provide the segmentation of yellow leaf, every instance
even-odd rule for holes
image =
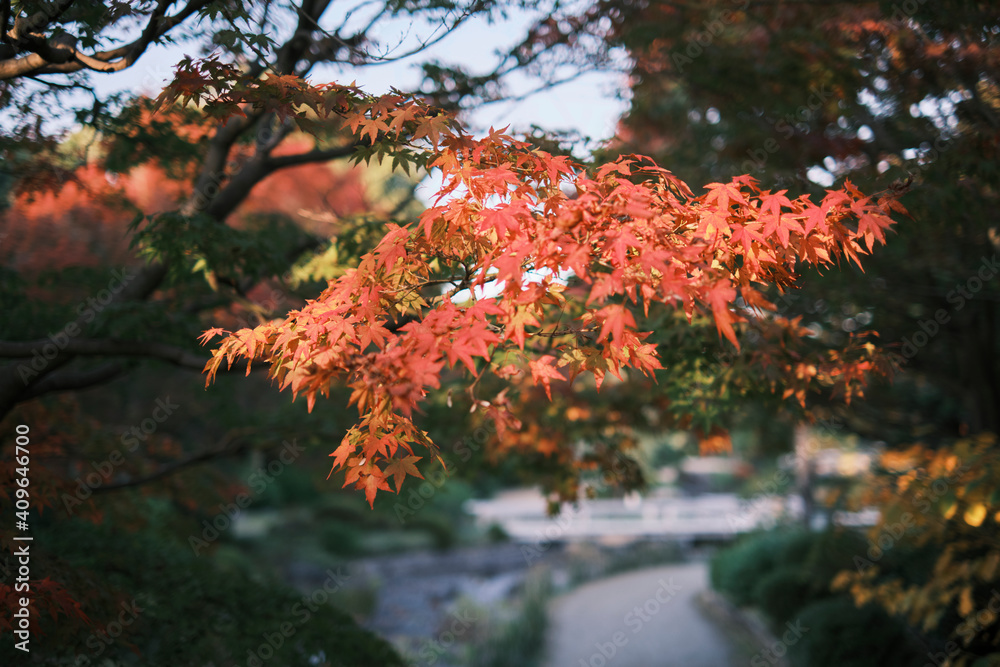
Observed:
[[[995,577],[998,565],[1000,565],[1000,551],[991,551],[987,557],[983,561],[980,572],[980,577],[985,581],[992,581]]]
[[[962,616],[969,616],[973,611],[973,604],[971,592],[971,587],[965,587],[962,591],[959,601],[959,611]]]
[[[955,514],[957,510],[957,502],[952,501],[947,508],[943,513],[944,518],[950,520]]]
[[[987,512],[985,505],[981,503],[977,503],[967,509],[964,515],[964,519],[966,523],[974,527],[979,527],[983,522],[986,516]]]
[[[854,572],[845,569],[837,574],[831,583],[831,589],[835,591],[842,590],[848,587],[854,581]]]
[[[902,476],[897,479],[897,489],[901,492],[906,491],[910,484],[916,477],[915,471],[912,471]]]

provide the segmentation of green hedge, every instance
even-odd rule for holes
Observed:
[[[61,521],[49,529],[36,531],[35,543],[58,555],[63,572],[60,579],[74,584],[70,590],[84,590],[84,606],[95,627],[70,626],[62,616],[57,622],[41,618],[41,629],[47,636],[32,643],[32,659],[54,665],[71,665],[75,667],[151,665],[306,667],[317,657],[333,667],[401,667],[405,664],[388,643],[360,627],[346,614],[331,607],[321,582],[304,603],[304,594],[273,580],[262,579],[235,563],[223,568],[208,555],[199,556],[176,544],[74,520]],[[135,603],[141,611],[122,625],[112,625],[119,619],[121,602]],[[9,640],[0,651],[0,664],[17,664]],[[328,578],[327,590],[336,590],[344,575],[334,571]],[[110,626],[115,637],[109,645],[97,632],[106,632]]]
[[[870,604],[860,608],[856,607],[852,600],[843,595],[809,604],[797,614],[797,620],[804,632],[800,641],[789,646],[789,656],[793,664],[814,667],[918,667],[930,662],[928,656],[915,645],[904,624],[891,617],[879,607]]]
[[[858,608],[847,593],[833,593],[830,583],[839,571],[853,567],[855,555],[865,554],[867,546],[862,535],[851,531],[831,531],[810,533],[799,530],[786,530],[751,535],[717,554],[711,565],[711,584],[738,605],[757,607],[770,619],[776,637],[784,646],[793,665],[801,667],[907,667],[924,664],[920,659],[927,654],[919,648],[912,632],[903,622],[888,615],[882,608],[872,605]],[[759,656],[759,664],[767,664],[767,657]],[[788,632],[789,627],[799,628],[801,632]]]
[[[804,562],[808,556],[812,538],[810,534],[800,531],[776,531],[748,536],[732,547],[718,553],[712,562],[710,572],[713,587],[725,593],[738,605],[752,605],[757,603],[756,595],[758,584],[765,576],[786,565]]]

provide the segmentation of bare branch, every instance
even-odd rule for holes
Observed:
[[[19,396],[19,401],[25,401],[49,393],[82,389],[105,383],[124,373],[127,369],[125,365],[114,362],[93,369],[76,371],[64,370],[52,373],[30,386],[26,391]]]
[[[181,348],[161,343],[107,339],[95,339],[69,338],[61,347],[61,353],[66,355],[89,356],[104,356],[147,357],[163,360],[184,367],[203,369],[206,359]],[[46,339],[31,341],[0,341],[0,358],[30,358],[45,346],[54,346],[53,341]]]
[[[94,493],[100,493],[143,485],[177,473],[189,467],[218,458],[235,455],[247,449],[249,445],[243,439],[257,430],[253,428],[231,429],[212,450],[188,457],[171,465],[165,466],[154,472],[144,476],[117,483],[101,485],[94,489]]]
[[[360,143],[354,143],[349,145],[334,148],[313,150],[304,153],[267,158],[263,164],[268,173],[284,168],[317,162],[324,162],[347,157],[353,154]]]

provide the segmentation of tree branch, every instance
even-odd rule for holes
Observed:
[[[353,154],[356,149],[362,143],[356,142],[349,145],[326,149],[317,149],[303,153],[276,157],[269,157],[264,160],[264,166],[268,174],[279,169],[310,163],[328,161],[348,157]]]
[[[7,33],[11,14],[11,4],[10,0],[0,0],[0,42],[9,43],[10,40]]]
[[[177,473],[186,468],[218,458],[237,454],[247,449],[249,444],[241,441],[242,438],[255,432],[254,428],[231,429],[219,442],[218,446],[211,450],[203,453],[191,456],[174,464],[165,466],[154,472],[147,475],[116,483],[102,485],[95,488],[93,493],[100,493],[143,485]]]
[[[52,373],[29,386],[27,390],[19,396],[19,401],[26,401],[48,393],[83,389],[107,382],[122,374],[126,371],[126,366],[116,362],[112,362],[93,369],[76,371],[65,370]]]
[[[61,347],[62,354],[83,356],[135,356],[157,358],[183,367],[203,369],[207,360],[181,348],[161,343],[104,339],[69,338]],[[53,340],[45,339],[31,341],[0,341],[0,358],[31,358],[46,346],[54,346]]]
[[[73,46],[63,44],[55,45],[39,37],[26,40],[24,36],[14,40],[25,45],[34,52],[24,57],[0,61],[0,80],[8,80],[31,74],[65,74],[87,69],[107,73],[120,71],[132,66],[152,43],[208,4],[212,0],[192,0],[179,12],[172,16],[165,16],[166,9],[172,4],[172,0],[161,0],[153,11],[142,34],[135,41],[117,48],[88,55],[82,53]],[[52,57],[55,61],[47,59],[45,55]]]

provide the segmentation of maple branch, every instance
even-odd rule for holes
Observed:
[[[235,174],[229,180],[203,209],[206,214],[222,223],[244,200],[255,185],[272,173],[280,169],[305,164],[332,160],[353,155],[355,144],[348,146],[326,149],[319,149],[299,154],[276,157],[261,154],[249,161]],[[238,131],[229,129],[228,125],[216,136],[220,138],[215,149],[206,162],[206,174],[212,173],[208,164],[217,164],[221,167],[230,148],[238,136]],[[207,176],[207,184],[211,182],[211,177]]]
[[[186,350],[163,343],[120,340],[112,339],[92,339],[70,338],[61,346],[62,354],[84,356],[134,356],[149,357],[164,360],[179,366],[201,370],[205,364],[205,359]],[[55,345],[49,338],[31,341],[0,341],[0,358],[30,358],[37,354],[43,347]]]
[[[166,16],[166,11],[173,2],[169,0],[160,0],[150,15],[150,19],[139,38],[128,44],[116,48],[87,55],[80,52],[75,46],[65,42],[54,43],[33,32],[25,35],[15,34],[13,41],[16,46],[27,48],[33,53],[19,58],[0,61],[0,80],[12,79],[31,74],[66,74],[86,69],[107,73],[120,71],[132,66],[152,43],[212,1],[210,0],[192,0],[174,16]],[[66,7],[73,2],[64,0]],[[55,16],[64,11],[63,7]],[[43,26],[49,24],[47,19]]]
[[[264,167],[268,174],[279,169],[316,162],[324,162],[351,156],[363,142],[359,141],[348,145],[334,148],[312,150],[304,153],[274,157],[269,157],[264,160]]]
[[[213,449],[187,458],[170,465],[164,466],[157,470],[146,475],[115,483],[102,485],[94,489],[94,493],[103,493],[143,485],[177,473],[189,467],[215,459],[238,454],[244,451],[250,446],[248,442],[241,440],[246,436],[258,432],[258,429],[248,427],[239,429],[232,429],[224,435]]]
[[[550,332],[539,331],[532,334],[525,334],[527,335],[543,337],[557,337],[569,335],[580,335],[586,329],[582,328],[564,328],[562,329],[556,329]]]
[[[29,400],[45,394],[86,388],[105,383],[124,373],[128,368],[124,365],[116,362],[112,362],[93,369],[74,371],[64,370],[51,373],[38,381],[31,384],[25,392],[20,395],[19,402]]]
[[[181,210],[186,215],[192,215],[200,209],[208,208],[206,193],[215,188],[221,183],[231,149],[242,134],[260,120],[263,114],[257,113],[246,117],[234,116],[218,128],[208,143],[208,150],[194,184],[192,195]],[[221,222],[224,217],[213,216]]]
[[[110,299],[108,306],[130,300],[145,300],[155,291],[166,275],[167,271],[165,264],[154,263],[143,267],[135,276],[128,276],[128,269],[123,269],[123,284],[121,290]],[[23,400],[21,396],[30,388],[21,375],[23,364],[11,363],[0,369],[0,417],[6,415],[15,404]],[[48,359],[44,368],[38,372],[39,377],[31,385],[41,382],[46,375],[55,371],[72,361],[74,354],[63,349],[58,351],[55,357]],[[85,331],[87,324],[83,313],[73,322],[80,331]],[[40,349],[46,345],[51,345],[53,341],[45,340],[36,346]],[[34,355],[33,350],[28,352],[28,358]],[[7,355],[0,354],[0,358]]]

